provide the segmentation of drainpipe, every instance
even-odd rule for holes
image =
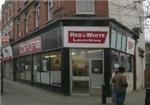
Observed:
[[[136,68],[137,69],[136,65],[137,67],[136,62],[136,57],[137,51],[136,53],[137,47],[137,43],[138,43],[136,39],[135,44],[135,48],[134,52],[135,56],[134,54],[134,59],[133,72],[133,90],[136,90],[137,78],[136,72],[137,74],[136,70],[137,72]]]

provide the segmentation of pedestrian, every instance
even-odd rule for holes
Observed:
[[[116,105],[124,105],[124,103],[126,95],[126,90],[128,86],[127,79],[125,75],[124,76],[125,70],[125,68],[123,67],[119,67],[117,72],[112,79],[112,82],[115,88],[113,89],[115,89],[114,94],[115,92],[115,96],[113,97],[115,97],[115,101]]]
[[[116,105],[116,101],[117,97],[116,90],[117,89],[116,86],[114,79],[113,80],[114,76],[119,72],[117,70],[112,78],[111,82],[112,86],[112,101],[113,105]]]

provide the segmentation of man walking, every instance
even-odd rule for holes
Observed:
[[[124,76],[125,68],[123,67],[119,67],[118,70],[117,74],[112,78],[112,83],[115,84],[116,94],[116,105],[124,105],[124,103],[126,95],[126,89],[128,86],[127,79],[125,75]]]

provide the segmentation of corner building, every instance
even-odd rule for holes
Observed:
[[[13,48],[13,59],[8,59],[3,62],[6,64],[12,61],[13,63],[13,80],[28,83],[36,86],[40,86],[44,87],[49,88],[55,91],[59,91],[66,95],[101,95],[101,85],[105,84],[109,93],[111,87],[110,82],[112,75],[117,69],[120,66],[125,66],[129,81],[129,91],[136,89],[136,82],[137,84],[136,75],[136,57],[135,52],[137,45],[137,40],[139,39],[140,33],[136,31],[131,30],[126,26],[114,18],[111,18],[109,8],[109,1],[91,0],[87,1],[77,0],[70,0],[72,1],[64,0],[53,0],[27,1],[29,0],[21,1],[17,1],[12,0],[4,2],[6,3],[3,6],[3,12],[5,11],[5,7],[8,3],[12,4],[13,10],[13,27],[12,29],[13,33],[11,36],[11,41],[6,47],[9,45]],[[4,14],[3,17],[4,21],[7,15]],[[5,25],[3,23],[3,28]]]

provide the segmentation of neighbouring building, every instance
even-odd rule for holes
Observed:
[[[2,14],[3,24],[2,22],[3,35],[10,35],[10,42],[3,46],[4,55],[7,54],[3,61],[5,67],[4,70],[7,71],[8,77],[13,77],[13,80],[25,82],[34,85],[39,85],[59,91],[67,95],[79,95],[83,94],[92,95],[100,95],[101,91],[101,85],[105,84],[108,92],[111,87],[110,82],[112,75],[120,65],[126,68],[126,73],[129,83],[128,91],[130,91],[143,87],[144,75],[145,64],[143,63],[145,59],[143,55],[145,50],[144,45],[144,36],[142,32],[143,28],[142,19],[143,14],[139,15],[135,8],[143,6],[141,2],[133,2],[133,6],[128,2],[124,2],[124,5],[121,5],[121,1],[117,0],[107,0],[103,1],[99,0],[42,0],[26,0],[22,1],[10,0],[6,0],[2,8]],[[133,12],[134,16],[126,16],[130,8]],[[124,6],[131,5],[128,7]]]

